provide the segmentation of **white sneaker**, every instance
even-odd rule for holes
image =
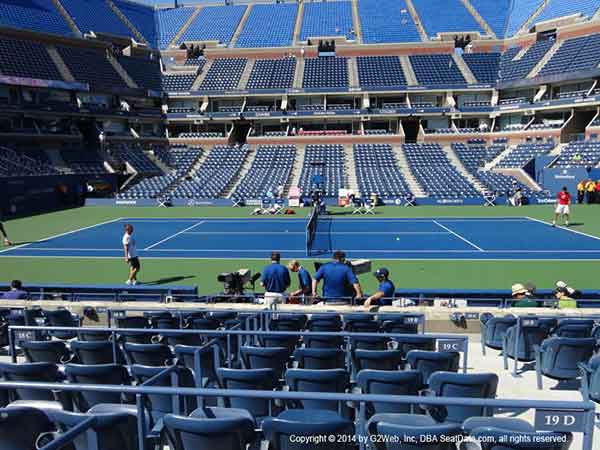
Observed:
[[[129,280],[126,280],[125,284],[127,285],[131,285],[132,283],[132,281],[128,279]]]
[[[567,227],[569,227],[569,223],[567,220],[565,223],[566,228]]]
[[[134,280],[130,283],[135,286],[136,285],[138,284],[138,281],[136,280]]]

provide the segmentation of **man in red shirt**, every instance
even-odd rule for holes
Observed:
[[[555,213],[555,217],[552,223],[552,226],[556,226],[556,223],[560,216],[562,215],[565,221],[565,224],[568,228],[569,224],[570,207],[571,201],[571,197],[566,186],[565,185],[559,193],[558,192]]]

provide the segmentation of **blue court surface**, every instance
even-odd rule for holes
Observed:
[[[418,218],[412,219],[348,218],[330,218],[320,217],[311,253],[312,257],[329,257],[332,250],[342,249],[352,258],[389,259],[410,259],[543,260],[560,259],[581,260],[600,259],[600,238],[586,234],[571,228],[552,227],[547,223],[527,217],[495,218]],[[176,258],[221,259],[267,258],[271,251],[278,251],[286,258],[307,258],[306,237],[307,219],[274,217],[238,219],[223,218],[173,219],[118,219],[1,251],[0,256],[123,258],[121,242],[124,223],[133,223],[139,253],[142,258]]]

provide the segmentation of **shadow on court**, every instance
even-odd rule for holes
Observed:
[[[196,278],[196,276],[192,275],[188,276],[178,276],[162,278],[154,281],[145,282],[142,284],[147,285],[161,285],[174,283],[184,281],[184,280]]]

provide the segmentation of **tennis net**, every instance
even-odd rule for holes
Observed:
[[[306,229],[306,251],[308,256],[311,255],[313,243],[316,235],[318,222],[319,212],[318,207],[314,207],[309,215],[307,224]]]

